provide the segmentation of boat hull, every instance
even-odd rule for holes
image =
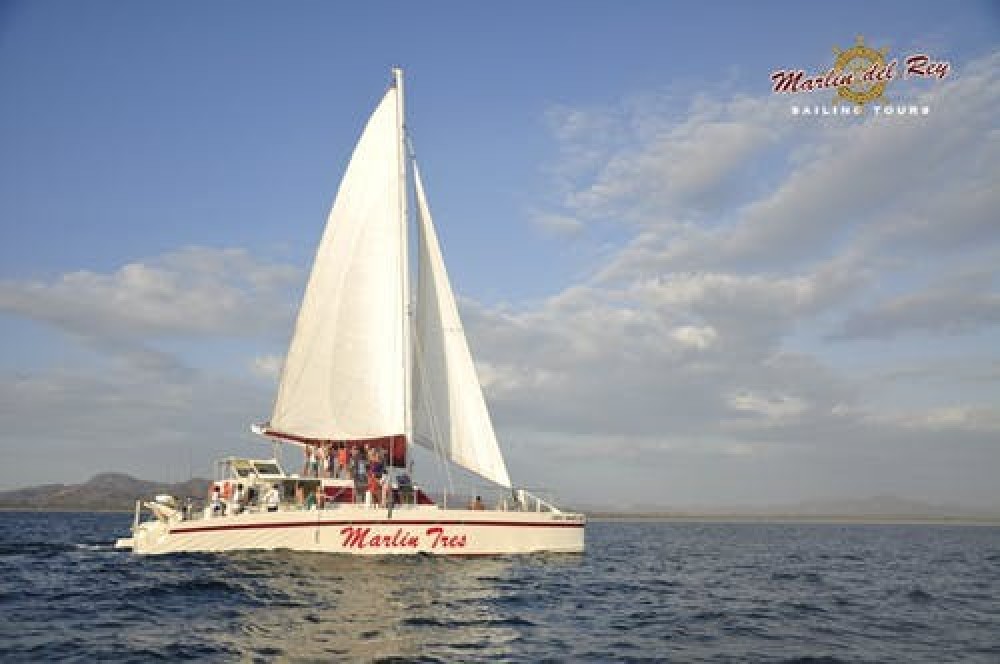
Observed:
[[[437,555],[491,555],[548,552],[582,552],[584,548],[585,517],[581,515],[544,512],[519,512],[452,510],[434,507],[397,509],[392,512],[360,506],[348,506],[330,510],[262,512],[190,521],[150,521],[139,524],[131,538],[119,540],[117,546],[142,554],[161,554],[191,552],[218,552],[248,550],[287,550],[358,555],[402,555],[419,553]]]

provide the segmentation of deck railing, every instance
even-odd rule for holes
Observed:
[[[457,490],[426,493],[440,507],[446,509],[459,509],[522,512],[550,512],[558,514],[563,513],[550,499],[548,492],[524,489],[500,490],[494,487],[463,487]],[[210,502],[203,499],[187,499],[177,508],[185,521],[197,521],[214,516],[210,511]],[[366,501],[359,492],[354,503],[327,501],[322,509],[335,509],[340,506],[355,505],[367,505],[374,509],[385,509],[384,505]],[[312,507],[285,500],[280,503],[279,511],[284,512],[308,511]],[[397,500],[393,505],[393,509],[410,509],[422,507],[411,500]],[[257,502],[244,507],[243,512],[252,513],[266,512],[267,508],[263,503]],[[235,501],[223,500],[226,515],[232,515],[236,507]],[[136,518],[138,519],[139,505],[137,504]]]

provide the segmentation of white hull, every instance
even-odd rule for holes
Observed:
[[[585,519],[582,515],[545,512],[520,512],[443,509],[434,506],[396,508],[390,517],[388,510],[349,505],[326,510],[263,512],[188,521],[152,521],[140,523],[132,538],[119,540],[117,546],[142,554],[288,549],[298,551],[363,555],[433,554],[438,555],[487,555],[544,552],[583,552]]]

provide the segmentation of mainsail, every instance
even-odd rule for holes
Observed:
[[[404,433],[405,365],[403,330],[404,300],[401,286],[405,260],[400,216],[402,189],[398,87],[390,88],[367,124],[344,175],[315,258],[284,367],[269,430],[304,438],[332,440],[366,439]]]
[[[510,487],[511,482],[501,454],[468,346],[435,231],[418,169],[414,163],[413,170],[417,202],[419,271],[416,314],[414,324],[414,369],[413,373],[414,441],[423,446],[440,451],[451,461],[503,486]]]
[[[397,69],[396,80],[371,117],[348,164],[318,249],[283,370],[272,418],[262,433],[302,441],[383,439],[392,447],[407,433],[418,444],[441,453],[446,459],[498,484],[512,486],[492,426],[451,289],[420,177],[414,163],[419,272],[416,307],[412,322],[406,316],[408,284],[405,179],[402,133],[402,79]]]

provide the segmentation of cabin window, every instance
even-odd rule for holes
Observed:
[[[281,475],[280,468],[276,464],[270,463],[255,463],[256,470],[261,475]]]

